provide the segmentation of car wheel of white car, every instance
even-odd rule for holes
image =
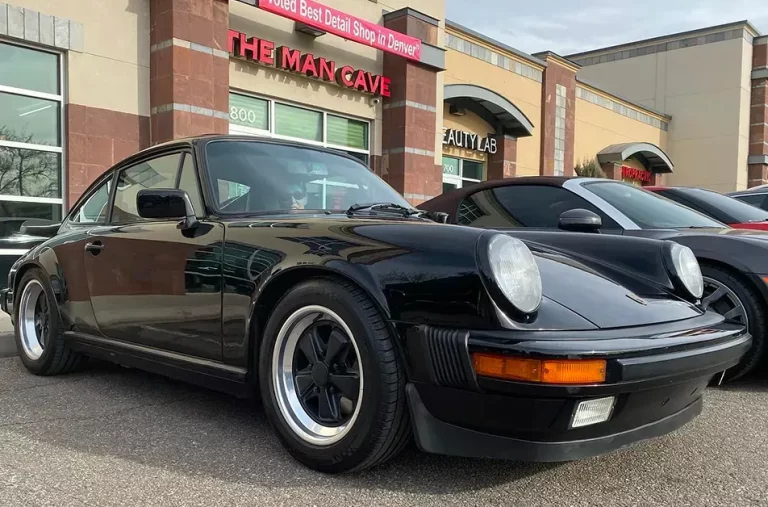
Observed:
[[[14,306],[15,336],[18,353],[25,367],[31,372],[38,375],[53,375],[71,372],[80,365],[82,356],[71,350],[60,334],[60,324],[56,298],[48,283],[44,272],[36,267],[25,272],[18,285],[18,291]]]
[[[259,365],[261,395],[269,419],[287,450],[298,460],[316,470],[332,473],[364,469],[387,460],[402,449],[410,436],[409,416],[406,403],[404,370],[389,329],[381,314],[360,289],[349,284],[328,279],[315,279],[296,286],[277,304],[267,322],[260,352]]]

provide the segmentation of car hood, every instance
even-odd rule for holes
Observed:
[[[610,328],[645,325],[687,319],[701,314],[700,310],[690,303],[676,297],[659,284],[598,262],[528,243],[537,261],[542,280],[544,296],[567,308],[600,328]]]

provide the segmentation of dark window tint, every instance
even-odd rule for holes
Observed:
[[[642,229],[689,228],[723,228],[723,224],[691,209],[680,205],[675,202],[653,193],[628,184],[605,181],[583,184],[583,187],[602,199],[615,208]]]
[[[139,217],[137,209],[137,195],[140,190],[148,188],[176,188],[176,178],[179,166],[181,154],[177,153],[160,157],[146,161],[121,171],[118,181],[111,223],[123,223],[145,220]]]
[[[560,187],[525,185],[511,185],[484,190],[472,195],[460,204],[457,221],[461,224],[483,227],[519,227],[552,228],[558,227],[559,217],[563,212],[574,209],[586,209],[600,215],[604,229],[619,229],[618,224],[587,201],[567,190]]]
[[[768,203],[766,203],[765,194],[758,194],[756,195],[745,195],[733,196],[738,200],[746,203],[753,206],[763,209],[768,209]]]
[[[204,209],[198,181],[195,170],[195,166],[193,157],[190,153],[184,154],[184,159],[179,180],[179,189],[186,191],[189,196],[192,205],[198,217],[204,216]]]
[[[407,201],[365,166],[354,160],[322,150],[312,148],[255,141],[215,141],[207,145],[206,149],[208,174],[215,200],[221,211],[238,213],[287,211],[292,209],[335,210],[346,210],[353,204],[388,202],[410,207]]]
[[[111,177],[106,181],[94,192],[86,200],[71,216],[70,221],[74,223],[102,223],[106,222],[108,211],[108,204],[111,187],[112,179]]]
[[[768,219],[768,213],[731,197],[713,191],[701,189],[688,188],[678,190],[686,198],[712,214],[716,212],[719,219],[731,223],[743,223],[760,221],[764,221]]]

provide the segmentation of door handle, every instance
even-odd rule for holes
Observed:
[[[97,240],[97,241],[86,243],[85,250],[89,252],[93,255],[98,255],[105,247],[102,242]]]

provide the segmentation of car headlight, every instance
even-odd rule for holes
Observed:
[[[701,298],[703,293],[703,279],[699,263],[691,249],[688,247],[674,242],[670,242],[667,255],[668,263],[668,268],[676,285],[680,286],[692,296],[697,299]]]
[[[497,286],[513,306],[521,312],[528,314],[535,312],[541,303],[542,295],[542,284],[538,266],[533,255],[527,246],[521,240],[502,234],[495,234],[488,243],[488,258],[492,275]]]

